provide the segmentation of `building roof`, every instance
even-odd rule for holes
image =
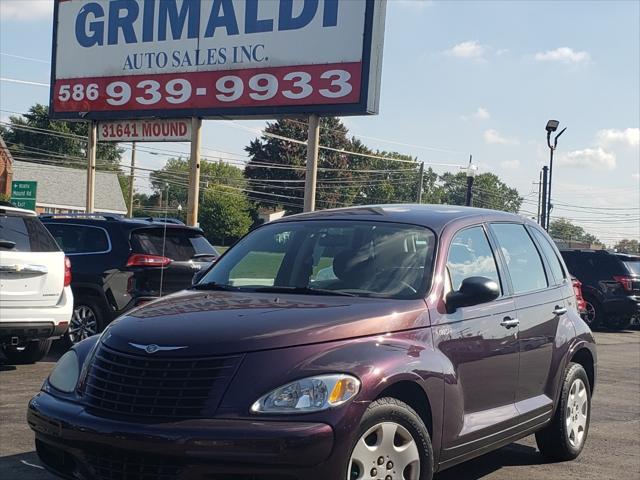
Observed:
[[[13,180],[34,181],[38,182],[36,204],[40,206],[84,210],[86,199],[86,170],[58,166],[39,164],[30,162],[14,161],[13,168]],[[107,172],[97,171],[95,185],[95,211],[109,213],[126,213],[127,209],[116,172]]]

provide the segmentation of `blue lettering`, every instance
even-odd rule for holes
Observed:
[[[180,51],[176,51],[178,50],[172,52],[172,67],[176,68],[180,66]]]
[[[293,8],[294,0],[281,0],[279,7],[279,21],[278,28],[280,31],[301,29],[310,23],[313,19],[317,11],[318,5],[318,0],[303,0],[303,7],[301,13],[296,17],[293,16]],[[296,4],[300,3],[298,0]]]
[[[338,10],[338,0],[324,0],[323,27],[333,27],[337,26]]]
[[[168,57],[166,52],[159,52],[156,57],[156,65],[160,68],[165,68],[168,62]]]
[[[184,67],[185,66],[189,66],[189,67],[193,66],[193,65],[188,52],[186,52],[185,51],[183,60],[180,66]]]
[[[143,32],[142,36],[143,42],[152,42],[154,39],[154,31],[153,33],[154,23],[155,6],[156,0],[144,0],[143,19]]]
[[[265,46],[262,44],[257,44],[253,49],[253,54],[252,52],[253,59],[254,61],[259,62],[263,62],[265,59],[264,52]],[[263,52],[260,56],[258,53],[258,48],[259,49]]]
[[[218,54],[221,61],[218,63],[225,64],[227,60],[226,47],[223,47],[218,50]]]
[[[134,66],[132,65],[130,56],[127,56],[124,66],[123,65],[123,70],[130,70],[134,69]]]
[[[188,29],[187,37],[192,39],[199,37],[200,9],[200,0],[183,0],[180,12],[178,12],[177,1],[160,1],[159,8],[158,31],[158,40],[162,41],[166,40],[167,20],[169,20],[173,40],[181,39],[184,29],[185,22],[188,16]]]
[[[136,37],[133,24],[137,17],[139,12],[139,7],[137,1],[127,0],[112,0],[109,5],[108,45],[114,45],[118,44],[119,31],[121,29],[126,43],[136,43]],[[122,18],[119,13],[124,10],[125,14]]]
[[[227,35],[238,35],[239,31],[236,19],[232,0],[214,0],[213,3],[211,12],[205,34],[205,37],[213,37],[215,33],[216,28],[225,26]],[[223,13],[221,14],[221,9]]]
[[[245,11],[245,33],[257,33],[273,31],[273,19],[258,19],[258,0],[246,0]]]
[[[104,17],[104,10],[98,3],[88,3],[82,7],[76,19],[75,29],[76,31],[76,39],[80,45],[87,48],[96,45],[103,45],[104,39],[104,21],[93,21],[88,24],[91,35],[87,34],[86,26],[89,14],[92,14],[96,19]]]

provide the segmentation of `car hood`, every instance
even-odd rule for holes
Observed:
[[[137,353],[148,344],[163,347],[188,347],[170,350],[172,356],[222,355],[303,345],[401,331],[428,325],[426,305],[423,300],[391,300],[355,297],[199,291],[187,290],[169,296],[137,309],[113,322],[101,340],[110,347],[121,351]]]

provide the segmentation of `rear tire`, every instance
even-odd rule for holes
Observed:
[[[554,417],[549,425],[535,435],[538,447],[542,455],[549,460],[557,462],[574,460],[579,456],[583,449],[587,439],[591,415],[591,391],[587,373],[581,365],[576,363],[570,363],[566,369],[559,401]]]
[[[603,321],[602,308],[600,304],[596,301],[589,298],[585,298],[586,308],[586,312],[581,315],[582,318],[588,326],[592,329],[596,329],[602,326]]]
[[[628,329],[631,325],[631,318],[611,317],[613,318],[608,318],[605,322],[606,327],[611,330],[618,331]]]
[[[64,337],[64,342],[68,348],[91,336],[98,334],[104,329],[106,316],[103,310],[97,301],[91,298],[85,298],[79,297],[74,303],[74,307],[72,317],[67,331]]]
[[[52,344],[52,340],[38,340],[34,341],[28,342],[24,349],[19,349],[16,347],[8,347],[4,350],[9,364],[31,364],[42,360],[48,353]]]

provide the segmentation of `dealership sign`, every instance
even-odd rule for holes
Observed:
[[[166,119],[150,119],[148,120],[130,120],[102,121],[98,123],[97,131],[98,133],[97,141],[113,141],[117,142],[124,141],[142,141],[146,142],[163,141],[191,141],[191,121],[183,119],[174,120]]]
[[[350,115],[378,113],[386,0],[59,0],[55,2],[51,102],[53,118],[80,119],[211,117],[222,115],[237,118],[303,113]]]

